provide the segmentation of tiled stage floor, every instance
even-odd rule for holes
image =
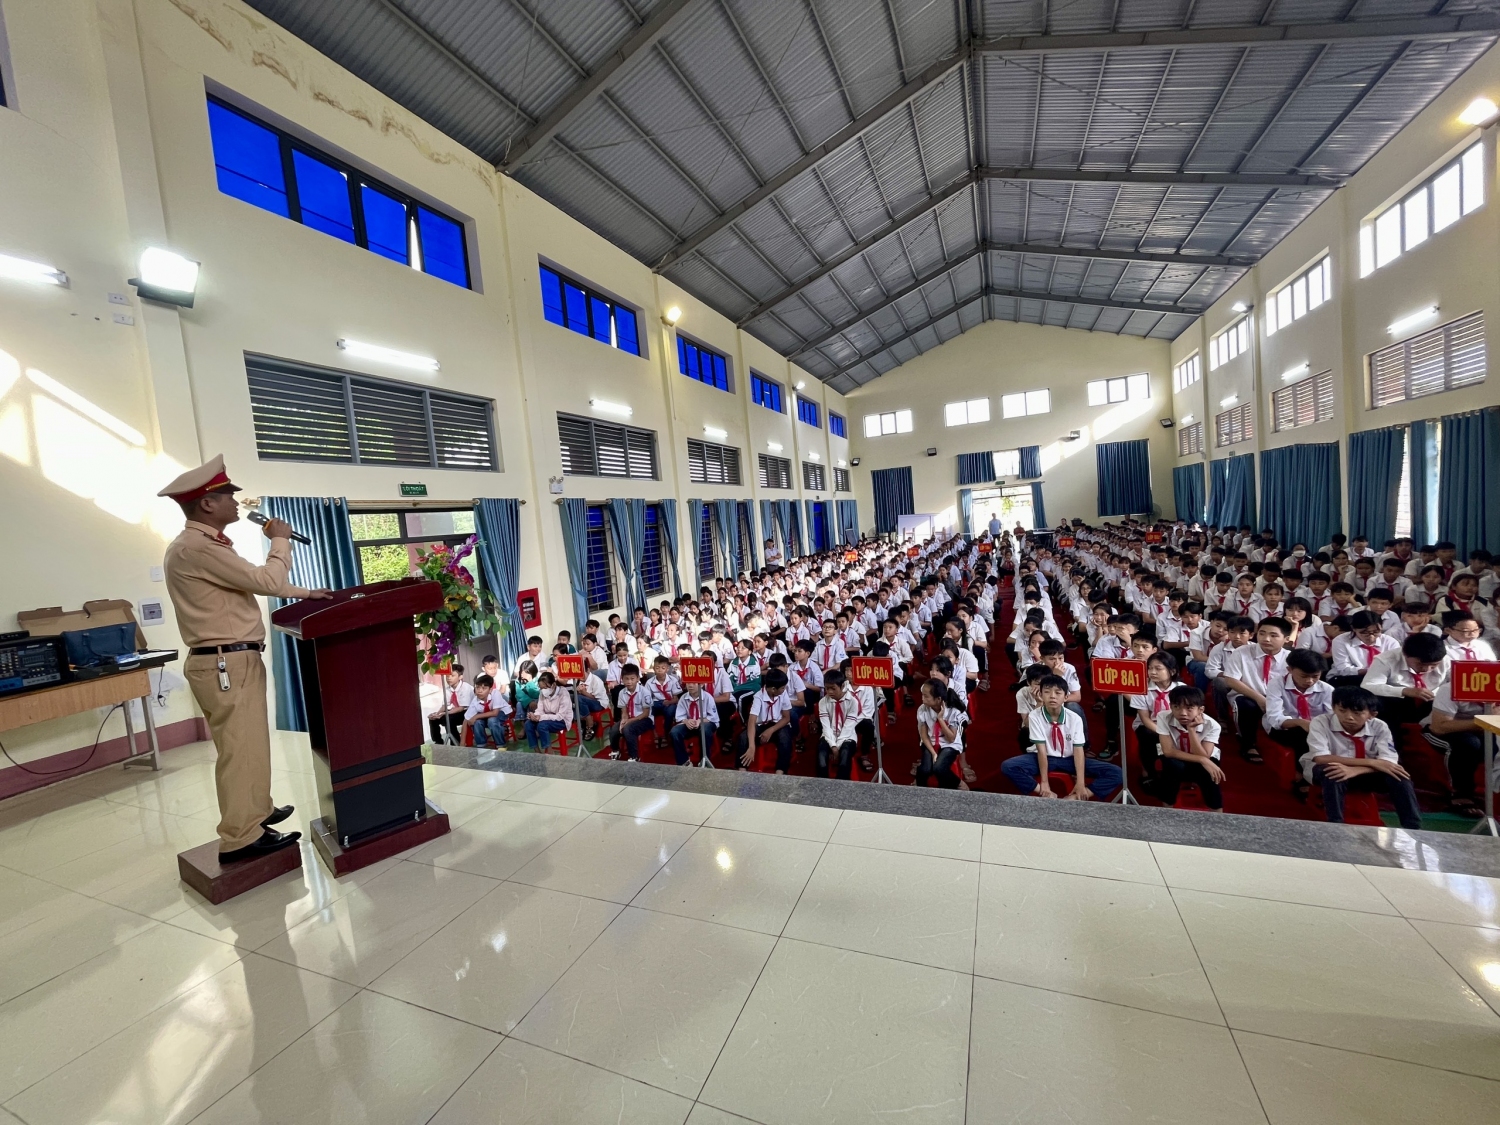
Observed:
[[[302,871],[214,909],[177,883],[174,853],[213,837],[212,746],[169,751],[159,776],[111,769],[0,805],[0,1120],[38,1125],[553,1123],[1113,1123],[1494,1123],[1500,1107],[1500,879],[948,819],[438,765],[427,766],[428,786],[456,825],[449,836],[335,883],[308,849]],[[287,735],[276,746],[276,799],[316,812],[306,746]],[[1405,840],[1407,867],[1434,865],[1420,841]],[[535,772],[537,760],[503,754],[496,765]],[[1227,819],[1175,812],[1175,824]],[[1028,818],[1042,802],[1008,798]]]

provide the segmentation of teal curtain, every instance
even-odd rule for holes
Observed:
[[[687,540],[685,545],[689,552],[690,563],[689,572],[694,578],[694,591],[700,589],[703,583],[703,577],[700,565],[700,549],[704,512],[704,501],[696,498],[689,498],[684,502],[687,515]]]
[[[800,557],[808,553],[806,546],[805,539],[801,506],[795,500],[785,501],[787,508],[789,541],[791,545],[791,551],[788,557]]]
[[[915,513],[911,466],[873,470],[871,474],[875,508],[875,525],[878,533],[891,533],[897,531],[899,515]]]
[[[1100,517],[1152,512],[1153,504],[1150,479],[1149,442],[1145,439],[1096,444],[1096,467],[1098,488],[1097,513]]]
[[[1244,526],[1259,527],[1255,497],[1254,458],[1251,454],[1226,459],[1225,466],[1224,496],[1219,511],[1221,526]]]
[[[958,490],[960,533],[965,536],[973,535],[972,524],[972,489],[963,488]]]
[[[717,519],[717,542],[720,561],[720,576],[734,578],[737,571],[735,547],[738,537],[738,524],[735,501],[727,499],[713,501]]]
[[[958,454],[957,458],[958,468],[958,477],[957,481],[958,485],[985,484],[993,483],[996,479],[993,451],[985,451],[976,453]]]
[[[1349,497],[1349,525],[1353,534],[1366,536],[1377,548],[1388,540],[1394,538],[1399,489],[1406,446],[1406,426],[1396,426],[1350,434],[1348,449]],[[1316,551],[1318,544],[1311,544],[1308,549]]]
[[[771,501],[776,534],[775,538],[781,549],[784,563],[789,563],[793,556],[789,536],[789,502],[783,500]]]
[[[1437,444],[1438,430],[1436,421],[1425,419],[1411,422],[1409,439],[1411,447],[1410,470],[1410,503],[1412,515],[1412,538],[1417,545],[1431,543],[1436,536],[1438,525],[1437,469],[1438,465]]]
[[[1205,498],[1205,467],[1201,461],[1193,464],[1178,466],[1173,469],[1173,480],[1174,502],[1177,519],[1192,522],[1203,522],[1205,518],[1204,512]]]
[[[1223,527],[1222,514],[1226,497],[1229,459],[1210,460],[1209,467],[1209,478],[1210,488],[1206,503],[1205,522],[1209,526]]]
[[[1030,485],[1031,489],[1034,527],[1038,529],[1046,528],[1048,524],[1043,497],[1043,487],[1041,481],[1035,481]]]
[[[845,545],[852,546],[858,544],[859,532],[857,505],[857,500],[838,500],[837,505],[840,538]]]
[[[644,501],[632,501],[625,499],[610,499],[605,504],[609,529],[619,567],[623,577],[627,617],[638,607],[645,607],[647,603],[640,577],[640,562],[641,552],[631,517],[631,504],[642,505],[641,525],[643,535],[644,511]]]
[[[679,539],[678,535],[677,500],[673,498],[658,501],[661,514],[660,532],[662,537],[664,550],[669,560],[673,586],[675,596],[681,596],[683,591],[681,584],[678,549]]]
[[[818,502],[813,500],[805,500],[803,505],[805,513],[804,531],[808,553],[816,553],[819,549],[815,536],[816,516],[816,506]]]
[[[1441,471],[1438,490],[1439,538],[1454,542],[1459,558],[1466,558],[1469,550],[1480,547],[1492,551],[1500,550],[1500,408],[1489,408],[1481,411],[1443,417]]]
[[[1337,442],[1291,445],[1261,451],[1261,522],[1275,531],[1279,542],[1286,548],[1300,542],[1312,552],[1342,530],[1339,446]]]
[[[749,541],[747,555],[749,565],[752,570],[758,569],[761,565],[760,560],[762,548],[757,527],[756,512],[756,506],[753,500],[740,501],[744,512],[746,527],[748,531]]]
[[[587,584],[587,502],[580,498],[561,498],[558,503],[569,581],[575,616],[575,636],[582,636],[589,614]]]
[[[1035,445],[1019,447],[1019,475],[1024,479],[1032,479],[1042,477],[1042,472],[1040,461],[1040,447]],[[1046,526],[1039,523],[1038,526]]]
[[[496,614],[507,628],[501,642],[502,667],[510,668],[525,650],[524,630],[521,624],[517,603],[519,563],[519,502],[512,498],[484,498],[475,500],[474,514],[482,579],[486,587],[494,597]]]
[[[279,496],[262,498],[261,510],[269,519],[281,519],[312,540],[311,545],[294,544],[289,582],[305,588],[343,589],[360,584],[359,566],[351,532],[347,502],[344,498]],[[303,697],[301,670],[292,636],[273,630],[271,644],[277,729],[304,732],[308,730]],[[288,604],[287,599],[272,599],[272,610]]]
[[[777,533],[774,502],[769,500],[760,500],[761,530],[758,534],[761,540],[770,539],[774,544],[777,540]],[[785,551],[783,547],[783,559],[785,559]]]

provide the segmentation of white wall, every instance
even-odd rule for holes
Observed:
[[[1169,349],[1166,341],[1008,322],[986,322],[849,394],[852,454],[862,461],[853,476],[864,530],[875,526],[870,473],[875,469],[911,465],[916,511],[935,514],[957,505],[957,454],[1035,445],[1041,446],[1045,514],[1050,524],[1076,517],[1093,522],[1097,516],[1096,443],[1149,438],[1154,502],[1166,515],[1173,513],[1170,470],[1175,462],[1175,437],[1157,421],[1170,413]],[[1088,407],[1086,393],[1088,381],[1145,372],[1150,375],[1151,399],[1105,407]],[[1050,414],[1007,420],[1002,418],[1000,395],[1044,388],[1051,390]],[[862,421],[867,414],[912,408],[913,433],[865,438]],[[991,422],[949,428],[944,424],[945,403],[988,396]],[[1065,443],[1060,439],[1076,428],[1081,439]],[[937,456],[926,456],[928,447],[937,447]]]

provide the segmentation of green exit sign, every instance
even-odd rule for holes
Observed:
[[[400,495],[403,497],[427,497],[427,485],[419,483],[400,483]]]

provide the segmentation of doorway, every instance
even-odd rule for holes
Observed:
[[[999,488],[975,489],[971,493],[973,526],[976,532],[987,528],[991,519],[998,518],[1004,530],[1012,530],[1018,525],[1028,532],[1035,529],[1031,484],[1024,484]]]

